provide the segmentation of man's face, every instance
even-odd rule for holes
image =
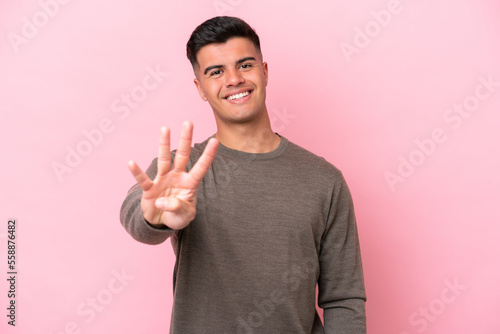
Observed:
[[[266,113],[265,101],[268,78],[267,63],[263,63],[260,54],[249,39],[237,37],[229,39],[226,43],[210,44],[200,49],[197,56],[199,66],[195,69],[196,78],[194,81],[203,100],[208,101],[212,108],[218,125],[222,122],[228,125],[232,123],[243,123],[251,121]]]

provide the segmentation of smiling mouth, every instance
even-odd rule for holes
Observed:
[[[228,100],[226,101],[231,101],[241,99],[251,94],[251,91],[249,90],[241,93],[230,95],[224,99]]]

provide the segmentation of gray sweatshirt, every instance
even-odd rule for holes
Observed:
[[[196,218],[183,230],[152,227],[143,217],[140,205],[142,191],[138,185],[132,186],[121,208],[121,221],[126,230],[138,241],[149,244],[159,244],[170,238],[176,257],[173,282],[174,296],[170,333],[190,334],[207,333],[293,333],[366,334],[365,303],[366,299],[357,229],[351,196],[341,172],[325,160],[281,137],[280,145],[272,152],[256,154],[233,150],[220,144],[214,160],[198,189]],[[205,148],[207,141],[193,146],[187,169],[191,168]],[[146,172],[154,180],[157,170],[155,158]],[[316,301],[324,311],[324,326],[316,310]]]

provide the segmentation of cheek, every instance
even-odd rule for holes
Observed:
[[[262,73],[257,74],[254,82],[259,86],[263,87],[267,86],[267,79],[265,73],[261,72]]]
[[[207,86],[205,90],[206,94],[209,99],[217,99],[219,98],[220,90],[220,86],[216,84],[207,85]]]

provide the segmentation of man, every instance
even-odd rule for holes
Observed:
[[[169,128],[162,128],[158,156],[145,173],[131,160],[128,167],[138,183],[130,190],[121,210],[121,222],[132,236],[143,243],[158,244],[170,238],[176,257],[174,272],[174,300],[170,333],[194,334],[203,333],[366,333],[364,284],[358,238],[351,196],[340,171],[323,159],[303,149],[272,131],[265,102],[268,77],[268,64],[263,62],[259,39],[254,30],[240,19],[231,17],[215,17],[196,27],[187,45],[187,54],[192,64],[195,76],[194,82],[202,99],[209,103],[215,116],[217,131],[213,137],[191,148],[193,125],[188,122],[184,122],[177,151],[170,152]],[[324,309],[324,326],[316,310],[316,285],[318,285],[318,305]]]

